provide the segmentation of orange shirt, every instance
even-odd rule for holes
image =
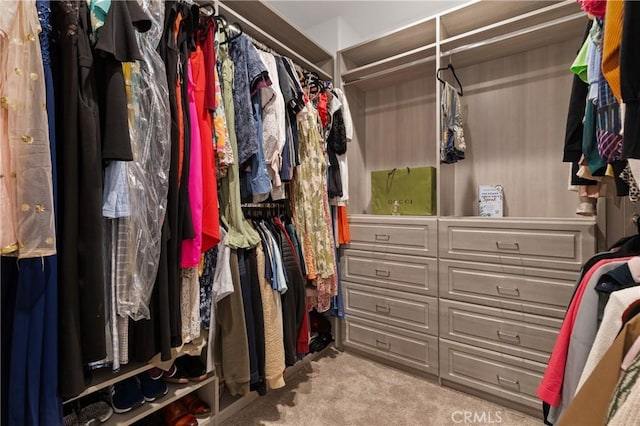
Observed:
[[[179,132],[179,149],[178,172],[178,186],[180,186],[184,156],[184,146],[185,142],[184,131],[183,106],[182,99],[180,75],[179,75],[175,82],[176,86],[177,119]],[[174,37],[177,39],[182,19],[182,15],[178,14],[176,18],[174,30]]]

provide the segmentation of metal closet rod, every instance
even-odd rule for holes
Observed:
[[[285,203],[242,203],[241,206],[243,208],[281,208],[285,207]]]
[[[273,51],[284,52],[279,54],[290,57],[292,59],[303,69],[314,72],[322,78],[326,80],[333,80],[330,75],[302,56],[271,36],[228,6],[223,3],[218,2],[218,13],[227,15],[227,20],[231,17],[236,20],[241,22],[243,29],[249,28],[254,32],[269,40],[269,44],[278,47]]]
[[[359,77],[355,80],[349,81],[344,83],[345,87],[347,85],[358,83],[368,79],[379,77],[405,69],[435,61],[437,55],[431,55],[431,56],[394,67],[369,74]]]
[[[451,49],[445,52],[441,52],[442,57],[448,56],[470,50],[477,48],[486,46],[517,37],[542,30],[578,19],[583,18],[586,16],[582,11],[574,14],[559,18],[527,28],[491,38],[481,41],[475,43],[471,43]]]
[[[444,57],[481,47],[493,44],[513,38],[542,30],[569,22],[577,19],[584,18],[584,12],[577,13],[553,20],[530,27],[474,43],[471,43],[451,49],[445,52],[441,52],[441,57]],[[345,86],[363,81],[369,79],[379,77],[419,65],[421,65],[435,60],[436,56],[434,55],[384,70],[365,75],[344,83]]]

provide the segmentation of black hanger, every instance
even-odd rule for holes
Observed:
[[[440,76],[440,72],[442,71],[451,70],[455,80],[459,86],[459,90],[457,90],[457,93],[461,96],[463,96],[463,88],[461,83],[458,77],[452,64],[450,62],[446,67],[442,67],[437,70],[436,76],[438,80],[444,84],[445,82]]]
[[[222,28],[226,37],[225,36],[225,40],[220,43],[221,45],[226,44],[236,39],[244,33],[242,26],[238,22],[230,23],[227,22],[226,19],[222,18]],[[229,30],[233,30],[232,31],[231,35]]]

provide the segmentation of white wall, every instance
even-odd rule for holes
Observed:
[[[403,26],[467,2],[463,0],[379,1],[363,1],[341,0],[326,1],[308,0],[269,0],[267,1],[287,19],[328,51],[333,53],[339,50],[378,36]]]

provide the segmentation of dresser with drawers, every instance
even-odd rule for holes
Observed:
[[[508,400],[518,405],[538,411],[541,407],[536,392],[555,342],[567,306],[571,299],[580,268],[595,252],[595,226],[593,220],[583,219],[443,218],[439,219],[439,342],[440,376],[444,384],[451,384],[474,390],[478,393]]]
[[[351,243],[342,251],[341,264],[341,275],[344,286],[346,319],[343,347],[398,365],[408,367],[436,376],[438,368],[437,231],[437,218],[359,215],[351,215],[350,220]]]
[[[596,252],[595,220],[590,219],[472,218],[353,215],[349,217],[352,242],[342,248],[341,271],[345,297],[344,348],[385,362],[437,376],[442,384],[490,399],[509,401],[514,408],[539,415],[541,405],[536,393],[576,284],[581,266]]]

